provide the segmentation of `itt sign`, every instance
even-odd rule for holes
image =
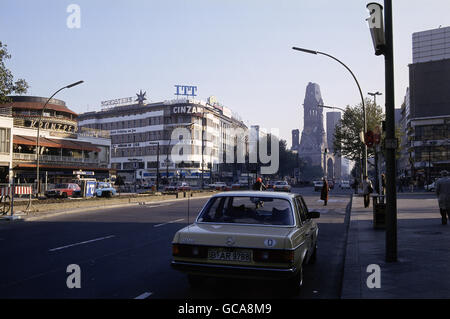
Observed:
[[[178,95],[187,96],[196,96],[197,86],[176,85],[175,85],[176,91],[175,95],[180,96]]]

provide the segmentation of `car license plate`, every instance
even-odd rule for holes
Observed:
[[[208,252],[208,259],[210,260],[221,261],[229,261],[246,262],[250,262],[251,260],[251,251],[249,250],[242,250],[236,249],[238,250],[226,249],[209,249]]]

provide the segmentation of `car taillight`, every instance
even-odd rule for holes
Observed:
[[[288,250],[254,250],[254,253],[253,258],[255,262],[262,262],[283,263],[293,263],[294,261],[294,251]]]
[[[182,257],[204,258],[208,257],[207,256],[207,248],[202,246],[188,245],[177,244],[173,244],[172,247],[172,252],[173,256]]]

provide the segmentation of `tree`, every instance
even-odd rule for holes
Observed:
[[[360,138],[360,134],[363,130],[363,112],[362,105],[361,103],[353,107],[347,106],[340,123],[336,127],[334,135],[334,152],[335,154],[340,152],[341,156],[351,160],[359,162],[364,151],[364,145]],[[381,123],[384,119],[384,115],[380,106],[376,105],[367,98],[365,101],[366,112],[367,130],[374,130],[376,126],[381,126]],[[374,156],[374,148],[368,148],[368,157]]]
[[[19,79],[15,81],[13,76],[10,70],[6,68],[5,64],[5,60],[10,59],[11,57],[7,50],[7,45],[4,45],[0,40],[0,104],[2,104],[10,102],[10,98],[7,96],[14,93],[17,94],[22,94],[26,93],[29,87],[27,83],[24,79]]]
[[[285,176],[289,176],[293,175],[294,171],[294,169],[298,167],[299,165],[299,161],[297,157],[297,154],[287,149],[287,143],[285,140],[281,139],[279,141],[279,175],[282,179]]]

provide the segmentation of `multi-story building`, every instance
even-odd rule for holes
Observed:
[[[158,171],[162,180],[169,180],[186,179],[193,185],[200,185],[203,178],[205,184],[214,179],[233,178],[233,169],[229,165],[223,164],[227,153],[235,151],[233,147],[237,137],[229,135],[229,129],[241,129],[246,131],[247,127],[239,117],[228,108],[217,103],[214,98],[209,98],[208,102],[187,98],[145,104],[142,100],[137,103],[132,102],[127,104],[103,109],[99,111],[83,113],[78,118],[78,124],[82,128],[106,130],[110,133],[112,146],[112,166],[129,183],[143,183],[147,181],[156,180],[156,175]],[[184,129],[190,136],[181,136],[175,133],[175,129]],[[178,152],[175,147],[182,148]]]
[[[51,99],[43,112],[43,107],[48,98],[28,96],[10,96],[11,102],[0,105],[1,114],[9,113],[12,117],[7,120],[6,128],[0,121],[0,147],[4,150],[10,149],[12,159],[9,169],[12,169],[17,182],[24,183],[35,183],[37,176],[37,162],[36,153],[38,126],[39,128],[39,175],[41,182],[55,183],[70,182],[79,175],[86,174],[98,179],[106,179],[110,177],[110,140],[108,132],[85,129],[79,130],[77,122],[77,114],[68,108],[63,100]],[[5,161],[1,159],[3,176],[6,169]],[[8,139],[3,139],[2,134],[13,137]]]
[[[299,129],[296,129],[292,130],[292,145],[291,150],[295,151],[299,151],[298,150],[300,143],[300,134]]]
[[[341,119],[341,112],[326,112],[327,133],[327,137],[328,151],[334,154],[335,152],[334,143],[336,126],[340,123]],[[340,180],[342,173],[342,158],[339,154],[335,154],[334,159],[334,165],[328,168],[328,178]]]
[[[413,43],[413,63],[409,65],[409,93],[405,99],[405,106],[402,111],[402,120],[407,136],[404,142],[407,147],[401,161],[404,169],[408,168],[407,173],[423,182],[428,182],[437,176],[442,169],[450,170],[450,91],[447,86],[450,81],[450,27],[414,33],[412,37]]]
[[[0,183],[8,183],[10,179],[13,165],[12,160],[12,146],[11,139],[13,128],[13,122],[12,113],[10,108],[0,108]]]

